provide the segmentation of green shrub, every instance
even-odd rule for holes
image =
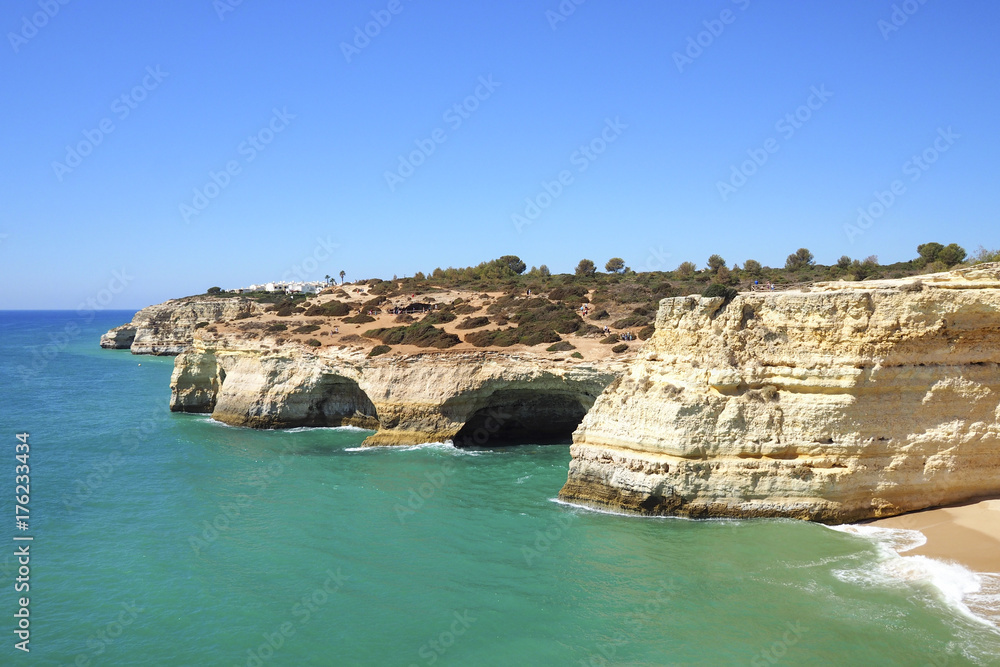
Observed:
[[[574,350],[577,348],[573,345],[567,341],[560,341],[546,348],[546,351],[551,352],[560,352]]]
[[[622,343],[617,345],[612,348],[612,352],[618,354],[628,351],[629,347],[626,343]]]
[[[578,352],[573,352],[570,356],[574,358],[581,359],[585,358],[584,357],[581,353],[577,351]]]
[[[718,283],[714,283],[710,285],[703,291],[702,296],[707,297],[723,297],[725,303],[727,303],[737,296],[739,292],[735,289]]]
[[[390,346],[382,344],[383,345],[377,345],[369,352],[368,357],[373,357],[381,355],[387,353],[392,349]]]
[[[315,324],[310,324],[306,325],[300,326],[292,330],[291,333],[298,334],[306,334],[311,333],[320,329],[321,327]]]
[[[432,311],[422,318],[421,322],[432,325],[435,324],[441,324],[454,321],[457,317],[454,313],[442,310]]]
[[[467,318],[458,324],[456,325],[456,329],[473,329],[488,325],[489,323],[489,318],[484,316],[475,317]]]
[[[236,314],[233,319],[235,320],[246,319],[252,317],[252,314],[248,311],[243,311]]]
[[[305,312],[305,316],[312,317],[326,316],[329,317],[342,317],[350,314],[351,308],[348,304],[333,300],[323,304],[318,304],[310,306]]]
[[[412,345],[420,347],[431,347],[441,349],[449,348],[461,342],[458,336],[444,331],[424,322],[418,322],[408,326],[373,329],[365,332],[363,336],[377,339],[387,345]]]
[[[199,329],[206,327],[210,323],[206,322],[201,321],[203,322],[197,322],[194,327],[196,330]]]
[[[642,315],[632,315],[615,321],[611,326],[616,329],[625,329],[637,327],[644,327],[650,323],[649,317]]]
[[[637,334],[637,337],[641,340],[647,340],[652,337],[655,331],[655,325],[651,324],[641,329]]]
[[[309,338],[306,342],[307,345],[315,347],[318,347],[322,345],[321,341],[318,340],[314,338],[310,339]]]
[[[456,306],[453,310],[454,313],[458,315],[466,315],[471,313],[476,312],[481,309],[480,307],[471,305],[471,304],[462,303],[461,305]],[[457,298],[456,301],[460,301]]]
[[[590,318],[594,320],[600,320],[607,319],[611,316],[608,311],[604,309],[600,309],[591,314]]]
[[[354,324],[358,324],[369,323],[375,321],[375,318],[366,314],[362,313],[351,317],[344,318],[342,322]]]
[[[585,287],[577,285],[567,285],[558,287],[550,291],[548,297],[554,301],[568,301],[582,303],[586,303],[590,301],[586,298],[588,291]]]
[[[287,325],[284,323],[274,323],[269,325],[266,329],[267,332],[274,333],[283,331],[287,330]]]

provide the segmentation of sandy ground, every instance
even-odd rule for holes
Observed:
[[[927,544],[902,554],[907,556],[920,555],[942,560],[953,560],[977,572],[1000,573],[1000,499],[922,511],[872,522],[874,526],[918,530],[926,536]]]
[[[484,351],[502,351],[508,353],[524,351],[572,364],[611,358],[628,359],[636,354],[644,341],[629,341],[629,351],[617,355],[610,350],[614,345],[600,343],[601,335],[578,336],[574,334],[563,334],[562,339],[574,345],[576,349],[564,352],[546,352],[548,345],[499,347],[476,347],[463,340],[469,332],[502,328],[493,323],[473,330],[456,329],[457,325],[467,317],[487,315],[486,306],[494,300],[503,296],[503,292],[490,292],[488,300],[480,298],[481,293],[461,290],[441,290],[412,298],[408,295],[391,299],[383,308],[387,310],[395,305],[404,306],[413,301],[432,301],[436,303],[447,304],[460,297],[467,303],[480,308],[477,312],[461,315],[453,322],[434,325],[448,332],[456,334],[464,341],[445,352]],[[377,339],[356,338],[369,329],[401,326],[395,315],[387,313],[375,316],[375,321],[362,324],[343,323],[341,318],[307,318],[303,316],[281,317],[269,313],[252,319],[220,324],[213,327],[220,333],[235,333],[247,322],[270,324],[279,322],[288,325],[288,331],[265,335],[270,338],[282,337],[285,341],[303,343],[312,337],[323,343],[323,347],[345,345],[369,349],[378,343]],[[348,302],[356,307],[372,297],[356,285],[346,284],[343,289],[348,293],[348,298],[326,294],[314,299],[321,303],[334,299]],[[390,355],[427,354],[441,352],[435,348],[395,345]],[[585,318],[588,323],[601,327],[628,313],[629,306],[611,311],[611,317],[600,322]],[[308,334],[292,334],[291,329],[305,324],[318,324],[322,328]],[[572,358],[572,352],[579,352],[584,359]],[[423,315],[414,315],[414,321],[419,320]],[[334,333],[334,327],[339,327],[339,333]],[[261,337],[259,332],[250,336]]]

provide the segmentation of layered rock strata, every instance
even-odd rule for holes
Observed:
[[[497,352],[433,353],[367,358],[362,350],[329,348],[314,353],[299,346],[268,349],[266,344],[223,337],[212,342],[196,339],[194,348],[177,356],[171,383],[171,411],[206,413],[227,424],[260,428],[352,425],[378,430],[364,442],[368,445],[406,445],[453,440],[459,443],[478,445],[567,440],[596,398],[623,368],[623,363],[571,364],[527,353],[517,354]]]
[[[142,309],[134,316],[131,322],[117,327],[102,335],[100,342],[101,348],[118,349],[131,349],[133,354],[165,355],[176,355],[191,348],[195,333],[200,326],[204,326],[223,320],[233,320],[263,313],[263,306],[247,298],[235,297],[195,298],[175,299]]]
[[[743,293],[727,303],[722,298],[681,297],[662,300],[656,320],[656,331],[637,360],[600,396],[575,433],[568,479],[559,495],[570,502],[650,514],[696,517],[791,517],[837,524],[1000,494],[1000,264],[917,278],[856,283],[819,283],[806,292]]]

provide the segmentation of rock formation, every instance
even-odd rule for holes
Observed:
[[[177,356],[171,383],[171,411],[209,413],[213,418],[228,424],[258,428],[353,425],[378,430],[364,442],[368,445],[408,445],[449,440],[470,444],[566,441],[597,397],[624,366],[620,361],[597,364],[570,364],[526,352],[441,352],[367,358],[362,350],[329,348],[314,352],[297,345],[271,349],[265,344],[221,335],[210,341],[196,337],[194,348]]]
[[[819,283],[803,291],[741,294],[726,304],[723,298],[683,297],[662,300],[654,334],[628,370],[600,396],[575,433],[569,475],[560,497],[572,502],[644,513],[696,517],[791,517],[839,524],[1000,494],[1000,264],[914,278],[882,281]]]
[[[101,348],[118,349],[131,349],[133,354],[176,355],[190,348],[197,328],[222,320],[231,320],[263,313],[263,306],[249,299],[238,297],[191,297],[183,299],[175,299],[139,310],[130,323],[115,328],[103,335],[100,342]]]

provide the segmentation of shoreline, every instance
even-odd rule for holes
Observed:
[[[1000,499],[985,499],[962,504],[929,509],[888,518],[870,521],[863,524],[885,528],[904,529],[920,531],[926,538],[926,544],[900,553],[901,556],[925,556],[932,559],[956,562],[977,573],[1000,573]]]

